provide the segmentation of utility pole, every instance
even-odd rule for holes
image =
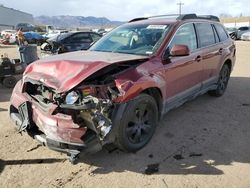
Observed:
[[[182,6],[185,4],[180,1],[180,2],[176,4],[179,6],[179,15],[181,15],[182,10]]]

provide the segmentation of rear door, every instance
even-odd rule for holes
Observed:
[[[213,76],[219,75],[220,69],[222,65],[228,57],[229,55],[233,54],[235,50],[235,46],[233,41],[230,37],[226,30],[220,23],[216,24],[218,23],[214,24],[214,28],[216,32],[218,35],[220,43],[219,42],[220,46],[219,45],[220,62],[218,64],[213,67]]]
[[[219,64],[221,60],[221,55],[223,52],[223,44],[219,42],[219,39],[217,34],[212,24],[208,22],[203,22],[201,23],[195,23],[195,26],[198,38],[198,46],[202,61],[202,75],[201,79],[203,83],[203,87],[205,88],[211,85],[217,81],[217,76],[215,71]]]
[[[193,22],[183,25],[177,30],[167,48],[167,51],[170,51],[174,45],[187,45],[190,50],[190,55],[186,56],[169,57],[169,62],[164,65],[165,69],[166,79],[166,94],[167,98],[166,105],[169,106],[178,102],[197,92],[201,89],[202,64],[200,56],[200,52],[197,51],[197,38]]]

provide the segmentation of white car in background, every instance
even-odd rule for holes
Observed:
[[[68,33],[68,31],[66,30],[52,30],[50,31],[42,36],[44,36],[44,37],[48,39],[54,37],[58,36],[59,35],[64,33]]]
[[[1,34],[1,38],[4,40],[8,41],[8,44],[12,44],[16,43],[16,31],[14,30],[3,30],[0,34]]]
[[[248,41],[250,41],[250,32],[247,32],[241,35],[241,40]]]
[[[2,31],[1,32],[1,37],[10,36],[14,35],[15,36],[16,35],[16,31],[14,30],[4,30]]]

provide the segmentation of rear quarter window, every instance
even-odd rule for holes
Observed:
[[[215,38],[213,29],[211,24],[209,23],[197,23],[195,24],[199,39],[199,47],[205,47],[210,45],[215,44]]]
[[[224,26],[218,25],[220,24],[215,24],[215,27],[220,39],[220,41],[224,41],[228,39],[229,38],[227,33],[223,27]]]
[[[237,30],[244,31],[249,30],[249,28],[247,27],[241,27]]]
[[[76,43],[78,42],[83,43],[88,43],[92,42],[92,40],[89,35],[89,33],[78,33],[74,34],[75,35],[69,37],[67,40],[68,41],[71,43]]]

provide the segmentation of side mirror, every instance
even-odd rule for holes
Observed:
[[[189,47],[186,45],[181,45],[177,44],[179,45],[174,45],[171,50],[170,53],[171,56],[188,56],[190,53]]]

